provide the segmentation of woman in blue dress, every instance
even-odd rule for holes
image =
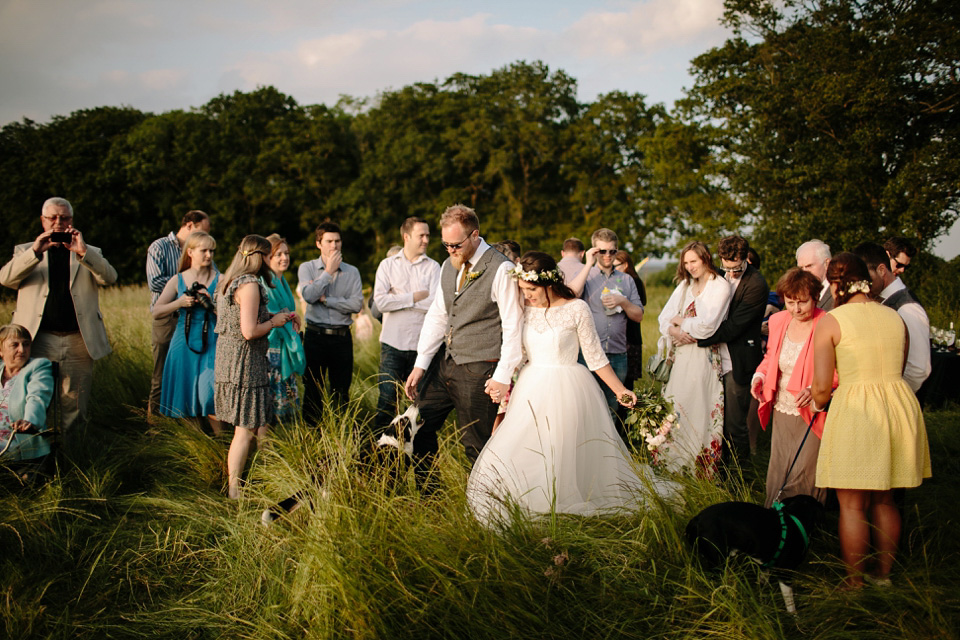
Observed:
[[[216,309],[212,296],[218,284],[219,273],[212,262],[216,242],[209,234],[199,231],[189,235],[182,252],[177,276],[170,279],[154,306],[153,314],[157,319],[180,311],[177,327],[171,342],[164,366],[159,413],[176,418],[194,418],[207,417],[214,435],[221,435],[221,426],[214,414],[214,365],[217,336],[214,330],[216,323]]]
[[[297,376],[303,374],[305,367],[305,354],[299,334],[300,328],[300,317],[295,315],[290,323],[272,329],[269,335],[269,348],[267,353],[270,364],[270,379],[274,394],[275,416],[279,422],[288,422],[294,420],[299,413],[300,403],[297,381]],[[285,239],[278,234],[272,234],[265,239],[270,242],[271,250],[267,262],[274,275],[272,288],[261,279],[265,287],[267,299],[267,309],[271,314],[296,312],[296,304],[293,294],[283,275],[290,265],[290,256],[289,247]]]

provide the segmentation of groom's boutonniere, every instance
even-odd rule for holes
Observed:
[[[469,271],[465,276],[465,283],[471,282],[479,277],[483,274],[485,270],[478,271]]]

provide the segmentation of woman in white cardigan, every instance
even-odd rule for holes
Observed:
[[[722,450],[723,416],[723,371],[721,351],[726,346],[698,347],[695,340],[711,337],[726,315],[731,297],[731,287],[714,266],[708,246],[701,242],[690,242],[682,250],[675,280],[678,284],[659,316],[659,327],[674,361],[670,378],[663,390],[663,396],[672,401],[677,418],[668,443],[657,450],[657,461],[673,471],[684,471],[710,477],[715,470]]]

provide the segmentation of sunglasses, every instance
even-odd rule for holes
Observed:
[[[456,250],[460,249],[465,242],[471,237],[472,233],[467,235],[464,239],[457,243],[453,243],[441,242],[442,245],[448,250]]]
[[[900,262],[895,259],[891,259],[894,264],[896,269],[906,270],[909,266],[909,264],[904,264]]]
[[[726,272],[733,273],[739,273],[745,271],[747,264],[744,260],[735,267],[725,269]]]
[[[602,255],[614,255],[619,251],[616,249],[597,249],[595,254]]]

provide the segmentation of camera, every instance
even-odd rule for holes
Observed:
[[[207,287],[198,282],[194,282],[186,291],[185,294],[198,302],[203,309],[212,313],[216,313],[216,309],[210,297],[201,293],[207,291]]]
[[[51,242],[62,243],[66,243],[68,244],[72,242],[73,235],[69,232],[54,232],[50,234],[49,239]]]

